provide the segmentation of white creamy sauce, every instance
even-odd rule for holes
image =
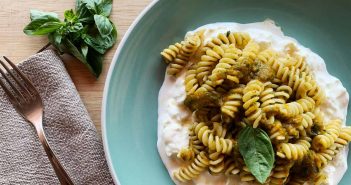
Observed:
[[[188,183],[181,183],[173,178],[173,172],[186,164],[175,157],[182,147],[187,147],[189,143],[188,128],[192,123],[191,112],[182,104],[186,96],[184,83],[185,75],[184,71],[176,78],[166,75],[162,86],[159,93],[158,104],[158,140],[157,145],[159,153],[170,175],[177,185],[184,184],[215,185],[226,185],[233,184],[250,185],[256,183],[248,183],[240,182],[239,177],[212,176],[207,172],[202,173],[199,177]],[[333,76],[328,73],[323,59],[309,49],[299,44],[295,39],[285,36],[279,27],[276,26],[272,20],[262,22],[246,24],[230,23],[222,23],[208,24],[186,34],[192,34],[199,30],[205,29],[205,43],[220,33],[226,33],[227,31],[236,32],[244,32],[249,33],[252,39],[261,44],[267,44],[276,51],[283,51],[285,46],[292,43],[297,46],[299,55],[306,57],[306,60],[315,76],[316,80],[325,92],[327,97],[325,103],[321,105],[321,109],[325,114],[325,119],[328,120],[336,118],[343,120],[343,124],[345,125],[349,96],[339,79]],[[346,148],[324,169],[328,175],[328,185],[337,185],[346,171],[347,167],[347,158],[348,148]]]

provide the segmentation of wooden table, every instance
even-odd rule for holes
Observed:
[[[25,59],[29,56],[35,53],[45,45],[48,41],[46,37],[37,37],[25,35],[22,30],[29,21],[29,15],[30,9],[35,9],[52,12],[57,12],[62,19],[64,10],[69,9],[74,9],[75,0],[31,0],[1,0],[0,5],[1,9],[0,14],[0,55],[5,55],[14,61],[19,62]],[[101,133],[101,108],[104,84],[111,61],[119,42],[133,21],[137,16],[152,0],[114,0],[112,13],[110,17],[117,27],[118,33],[118,43],[106,53],[104,60],[104,66],[103,71],[99,79],[95,79],[84,67],[80,62],[69,56],[65,56],[63,57],[66,67],[74,82],[85,105],[99,133]]]

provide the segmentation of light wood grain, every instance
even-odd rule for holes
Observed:
[[[33,37],[25,35],[22,30],[29,21],[29,13],[30,9],[40,9],[38,10],[57,12],[62,19],[64,10],[74,8],[75,0],[5,0],[1,0],[0,5],[1,9],[0,14],[0,55],[5,55],[14,61],[19,62],[25,59],[29,56],[35,53],[48,42],[46,37]],[[118,43],[106,53],[104,61],[104,66],[102,74],[97,80],[85,69],[83,65],[73,58],[69,56],[65,56],[63,57],[66,67],[74,82],[85,105],[99,133],[101,133],[101,108],[104,84],[109,66],[115,51],[121,39],[133,21],[137,16],[152,0],[114,0],[113,5],[113,10],[110,18],[114,22],[117,27],[118,33]]]

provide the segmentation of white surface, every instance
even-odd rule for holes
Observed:
[[[252,39],[259,43],[270,45],[275,51],[283,51],[286,45],[293,43],[297,46],[299,54],[306,57],[306,60],[313,72],[318,83],[325,91],[327,97],[325,103],[321,106],[321,110],[326,114],[325,118],[328,119],[338,118],[343,120],[343,124],[345,125],[349,96],[346,90],[338,79],[328,73],[323,59],[309,49],[299,44],[295,39],[285,36],[279,27],[275,26],[271,20],[263,22],[246,24],[228,23],[218,23],[205,25],[187,34],[192,34],[201,29],[206,29],[205,34],[205,42],[218,35],[218,33],[226,33],[227,31],[236,32],[245,32],[249,33]],[[186,94],[184,85],[185,71],[176,79],[166,74],[164,82],[159,92],[158,127],[158,139],[157,146],[161,157],[172,178],[172,172],[185,164],[177,159],[176,155],[181,148],[188,146],[188,128],[191,124],[191,112],[185,108],[183,104]],[[336,185],[341,179],[347,168],[347,161],[346,163],[348,149],[344,149],[325,169],[329,176],[329,185]],[[192,182],[186,184],[217,185],[238,184],[247,185],[253,183],[244,183],[239,181],[238,176],[228,178],[224,176],[211,176],[206,172]],[[177,185],[185,184],[174,180]]]

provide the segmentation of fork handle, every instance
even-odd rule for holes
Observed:
[[[72,181],[67,173],[57,158],[54,153],[51,149],[47,140],[44,132],[42,126],[36,126],[36,129],[39,139],[41,142],[47,155],[56,174],[61,184],[62,185],[74,185]]]

